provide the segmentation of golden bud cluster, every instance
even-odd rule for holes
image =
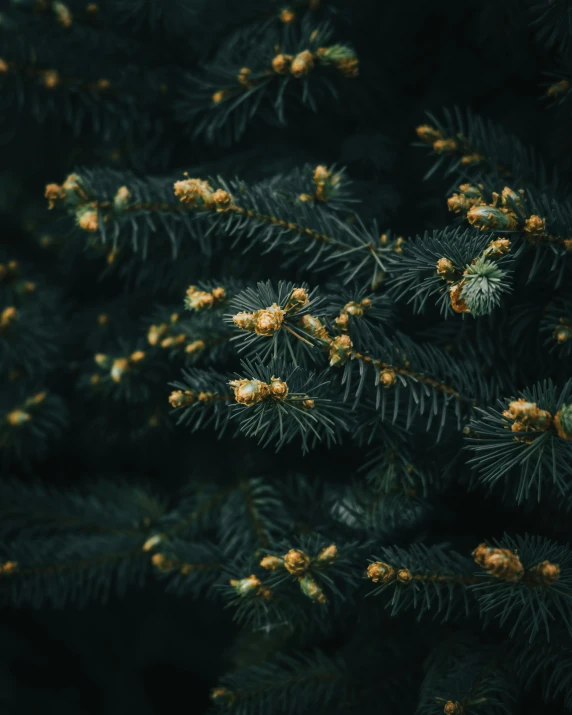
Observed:
[[[202,290],[193,285],[186,290],[185,305],[189,310],[198,311],[212,308],[226,299],[226,294],[225,289],[219,286],[209,291]]]
[[[241,379],[230,381],[229,384],[233,389],[237,403],[247,406],[251,406],[259,403],[265,400],[272,400],[278,402],[284,401],[287,398],[289,391],[287,383],[274,375],[268,383],[255,379]]]
[[[186,179],[175,182],[174,187],[175,196],[183,203],[191,207],[201,209],[215,210],[221,212],[227,211],[232,206],[232,197],[228,192],[222,189],[213,190],[208,181],[203,180],[196,178],[190,178],[185,174]]]
[[[299,78],[306,76],[314,69],[315,63],[315,59],[313,53],[308,50],[304,50],[293,57],[290,66],[290,72],[294,77]]]
[[[346,304],[341,310],[339,316],[333,321],[339,329],[343,331],[347,331],[349,324],[349,317],[352,316],[359,319],[363,318],[365,312],[371,308],[372,304],[372,299],[366,298],[359,302],[351,301]]]
[[[313,560],[303,551],[299,549],[291,549],[283,556],[268,555],[261,560],[260,565],[267,570],[274,571],[285,570],[297,579],[303,594],[315,602],[323,604],[327,601],[325,594],[311,573],[312,565],[318,569],[330,566],[338,556],[338,551],[336,545],[332,544],[322,549]]]
[[[230,580],[230,584],[239,596],[257,596],[266,599],[271,598],[271,593],[269,588],[265,587],[259,579],[253,574],[248,577],[241,579],[234,579]]]
[[[330,340],[327,330],[325,326],[320,319],[312,315],[306,314],[300,320],[299,324],[302,329],[310,335],[315,338],[322,341],[327,342]]]
[[[293,313],[299,311],[309,304],[309,297],[306,288],[294,288],[284,308],[285,313]]]
[[[490,547],[485,544],[480,544],[472,553],[477,564],[487,571],[490,575],[505,581],[512,583],[518,582],[524,575],[524,568],[517,554],[508,549]]]
[[[236,314],[233,318],[233,322],[241,329],[258,334],[263,336],[270,337],[280,329],[284,320],[285,310],[280,308],[276,303],[267,308],[258,310],[253,313],[244,312]]]
[[[403,568],[397,570],[392,566],[384,562],[374,562],[369,565],[367,569],[367,577],[376,583],[388,584],[395,580],[399,583],[407,584],[413,580],[413,575],[409,569]]]
[[[529,402],[523,398],[510,402],[507,410],[503,411],[503,416],[514,423],[511,428],[513,432],[532,432],[546,431],[553,426],[553,420],[552,416],[548,411],[539,409],[536,403]],[[519,436],[514,438],[518,441],[529,443],[533,441],[532,437]]]
[[[344,334],[331,339],[329,346],[329,350],[330,366],[340,367],[345,364],[351,355],[353,344],[349,336]]]

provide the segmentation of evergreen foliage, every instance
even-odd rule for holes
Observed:
[[[346,3],[341,0],[101,0],[6,0],[0,11],[0,137],[4,159],[0,173],[0,597],[0,708],[1,712],[164,713],[185,708],[238,715],[360,714],[501,715],[572,711],[572,558],[570,525],[572,465],[572,216],[569,111],[572,82],[571,4],[568,0],[485,2]],[[44,693],[40,674],[51,664],[56,684]],[[62,672],[78,681],[63,688]]]

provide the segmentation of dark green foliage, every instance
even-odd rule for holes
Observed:
[[[0,11],[0,170],[0,644],[1,713],[152,714],[182,710],[243,715],[522,715],[571,711],[572,563],[571,550],[572,382],[570,378],[572,216],[569,108],[572,68],[568,1],[481,0],[392,3],[325,0],[100,0],[6,0]]]

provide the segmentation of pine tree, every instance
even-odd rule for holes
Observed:
[[[180,708],[179,697],[196,710],[250,715],[406,713],[461,715],[572,710],[572,552],[569,523],[572,471],[572,223],[570,143],[567,134],[572,77],[571,6],[568,0],[451,3],[345,3],[340,0],[101,1],[10,0],[0,14],[0,117],[5,169],[0,176],[0,383],[0,594],[2,606],[1,712],[158,713]],[[37,671],[52,666],[49,689]],[[430,58],[420,47],[431,34]]]

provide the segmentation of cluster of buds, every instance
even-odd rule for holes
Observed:
[[[511,431],[519,433],[530,432],[545,432],[553,426],[553,418],[549,411],[540,409],[536,403],[532,403],[520,397],[520,399],[510,402],[507,410],[503,411],[503,416],[508,420],[512,421]],[[518,436],[514,439],[527,443],[532,443],[534,438],[525,436]]]
[[[137,350],[128,357],[121,357],[113,359],[105,354],[99,353],[94,356],[94,360],[99,367],[103,369],[109,369],[110,376],[113,382],[119,383],[130,370],[132,366],[139,363],[145,359],[145,354],[142,350]]]
[[[254,574],[242,579],[234,579],[230,580],[230,584],[238,595],[242,597],[260,597],[264,599],[270,599],[272,596],[270,589],[264,585]]]
[[[413,579],[413,575],[410,570],[406,568],[396,569],[392,566],[384,562],[372,562],[367,569],[367,577],[375,583],[387,584],[396,581],[404,584],[408,583]]]
[[[160,553],[156,553],[152,555],[151,560],[152,565],[160,572],[165,573],[175,570],[178,570],[181,574],[186,575],[190,574],[196,567],[192,564],[177,561],[168,557],[164,554]],[[143,548],[145,551],[145,546]]]
[[[48,202],[48,208],[51,209],[59,203],[64,202],[71,205],[84,204],[88,201],[88,196],[80,176],[76,174],[72,173],[66,179],[62,185],[54,183],[48,184],[45,189],[45,197]]]
[[[294,288],[287,301],[284,308],[285,313],[294,313],[298,312],[307,306],[310,301],[308,294],[305,288],[299,287],[301,288]]]
[[[325,342],[329,342],[330,338],[327,331],[326,327],[319,318],[308,314],[306,314],[299,320],[299,325],[306,333],[319,340]]]
[[[480,164],[485,161],[485,157],[469,147],[466,140],[460,133],[455,138],[445,136],[443,132],[439,129],[428,125],[422,125],[416,128],[416,133],[419,139],[425,143],[431,145],[433,149],[438,155],[456,154],[461,154],[461,163],[466,166],[472,166]]]
[[[478,565],[487,571],[489,575],[514,584],[523,578],[525,571],[523,566],[517,554],[509,549],[490,547],[485,544],[480,544],[473,552],[474,559]]]
[[[403,251],[403,244],[405,243],[405,239],[400,236],[392,240],[386,232],[380,236],[380,243],[382,248],[392,250],[396,253],[401,254]]]
[[[258,335],[270,337],[280,330],[284,321],[285,310],[280,308],[276,303],[267,308],[258,310],[253,313],[245,312],[238,313],[233,317],[233,321],[236,326],[243,330],[256,333]]]
[[[14,561],[8,561],[0,564],[0,576],[7,576],[16,573],[18,569],[18,563]]]
[[[466,183],[459,186],[459,193],[454,193],[447,201],[448,208],[451,212],[459,214],[466,214],[472,206],[484,204],[483,184],[473,185]]]
[[[232,388],[234,392],[236,403],[247,406],[252,406],[266,400],[272,400],[278,402],[284,401],[288,396],[289,391],[287,383],[277,377],[273,376],[269,383],[254,379],[249,380],[245,379],[230,380],[229,384]]]
[[[187,390],[174,390],[169,397],[169,404],[175,409],[177,409],[190,406],[196,403],[208,404],[217,398],[213,393],[204,391],[198,392]]]
[[[386,367],[380,371],[380,376],[379,381],[385,388],[389,388],[395,384],[397,380],[397,375],[395,369],[391,367]]]
[[[346,78],[354,78],[358,76],[359,72],[359,60],[352,49],[343,45],[334,45],[330,47],[320,47],[316,52],[316,56],[321,64],[332,65]]]
[[[313,194],[304,193],[299,195],[299,200],[305,202],[317,201],[326,202],[330,200],[335,194],[340,184],[341,178],[341,173],[332,173],[325,165],[318,165],[314,172],[313,179],[316,189]]]
[[[449,289],[449,296],[452,309],[458,313],[470,313],[470,310],[462,296],[463,288],[465,284],[464,276],[469,272],[470,267],[465,268],[463,271],[454,265],[450,259],[443,257],[438,260],[436,268],[436,273],[445,281],[452,284]],[[499,260],[509,252],[511,244],[510,240],[505,238],[499,238],[490,241],[489,245],[484,250],[481,255],[475,258],[472,263],[474,264],[482,258],[495,261]]]
[[[310,572],[312,568],[319,570],[330,566],[336,559],[338,555],[337,547],[332,544],[319,552],[317,556],[312,559],[303,551],[299,549],[292,549],[282,556],[268,555],[261,560],[260,565],[267,570],[272,571],[285,570],[297,579],[302,593],[313,601],[319,603],[326,603],[326,597],[321,588]]]
[[[175,182],[174,187],[175,196],[183,203],[191,207],[199,209],[215,210],[219,212],[227,211],[232,206],[232,196],[226,191],[222,189],[213,190],[209,182],[195,178],[191,178],[185,173],[185,179]]]
[[[202,290],[193,285],[186,290],[185,307],[189,310],[197,312],[201,310],[210,309],[216,305],[222,303],[226,298],[226,293],[223,287],[217,287],[209,291]]]
[[[352,353],[353,344],[349,336],[345,334],[342,334],[330,340],[329,347],[330,366],[335,367],[340,367],[344,365],[350,357]]]
[[[341,310],[339,316],[333,321],[341,331],[347,332],[349,325],[349,317],[352,316],[356,318],[363,318],[365,312],[371,308],[372,304],[372,299],[366,298],[359,302],[353,301],[348,302]]]

